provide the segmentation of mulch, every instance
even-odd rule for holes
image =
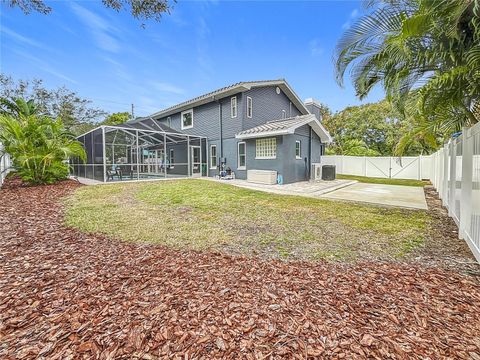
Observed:
[[[367,262],[347,265],[322,262],[287,262],[232,256],[218,253],[175,250],[159,246],[127,243],[93,234],[84,234],[63,225],[63,212],[58,200],[79,186],[70,180],[54,186],[21,187],[10,179],[0,191],[0,359],[146,359],[169,358],[196,359],[227,358],[235,359],[294,358],[365,358],[388,359],[429,358],[480,359],[480,285],[479,278],[435,267],[427,267],[414,263],[391,263]]]

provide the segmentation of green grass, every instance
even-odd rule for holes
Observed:
[[[386,208],[293,196],[278,195],[250,190],[206,180],[176,180],[170,181],[113,184],[84,187],[80,188],[66,200],[66,223],[83,231],[102,233],[128,241],[156,243],[177,248],[204,250],[218,250],[230,253],[289,259],[329,259],[333,260],[388,259],[405,256],[415,248],[422,245],[430,227],[430,216],[424,211]]]
[[[391,179],[379,178],[367,177],[351,175],[344,175],[338,174],[335,176],[339,179],[356,180],[363,183],[383,184],[392,185],[396,185],[413,186],[422,187],[429,184],[429,182],[420,180],[400,179]]]

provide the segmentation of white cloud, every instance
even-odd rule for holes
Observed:
[[[74,84],[78,84],[79,83],[75,80],[54,69],[51,65],[51,64],[44,61],[36,57],[22,51],[14,50],[13,51],[18,55],[26,59],[30,60],[31,65],[32,64],[42,71],[43,71],[61,79],[65,80]]]
[[[209,37],[210,31],[207,22],[204,17],[200,16],[198,20],[198,24],[196,28],[197,39],[196,43],[197,51],[197,61],[202,73],[201,75],[206,79],[210,79],[213,72],[213,66],[212,61],[210,56],[208,35]]]
[[[164,82],[152,82],[152,87],[156,89],[157,91],[162,92],[177,94],[184,94],[185,90],[172,84]]]
[[[359,16],[359,11],[358,9],[354,9],[350,14],[348,20],[342,25],[342,29],[345,30],[351,27],[353,20]]]
[[[77,16],[89,29],[98,47],[109,52],[118,53],[121,49],[120,43],[114,35],[120,31],[109,23],[103,18],[74,2],[70,3],[73,11]]]
[[[26,37],[10,29],[5,26],[2,26],[1,29],[2,32],[17,42],[19,42],[32,46],[42,48],[46,47],[41,43],[35,40]]]
[[[309,45],[310,51],[313,56],[319,56],[323,54],[324,53],[324,49],[321,46],[320,40],[316,39],[314,39],[310,41]]]

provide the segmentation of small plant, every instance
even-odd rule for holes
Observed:
[[[9,154],[13,160],[13,165],[18,175],[25,181],[31,184],[50,184],[67,178],[69,173],[68,158],[74,155],[85,161],[86,155],[81,144],[75,139],[74,135],[66,131],[61,120],[54,120],[48,117],[39,115],[31,101],[27,102],[22,99],[17,99],[13,102],[18,105],[15,111],[3,111],[0,115],[0,142],[3,146],[3,151]],[[21,106],[27,104],[29,106]]]

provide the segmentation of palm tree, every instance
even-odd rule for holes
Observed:
[[[337,81],[341,84],[348,68],[358,97],[364,98],[375,85],[380,84],[384,87],[388,98],[407,116],[414,116],[419,125],[410,135],[412,139],[426,133],[430,139],[439,134],[449,134],[480,121],[480,0],[454,0],[446,1],[424,0],[379,0],[367,3],[368,13],[347,30],[337,44],[336,59],[336,71]],[[400,151],[406,146],[399,146]]]
[[[21,117],[25,117],[38,114],[40,109],[35,105],[33,98],[27,101],[22,98],[16,98],[11,100],[4,98],[0,98],[0,114],[10,114],[14,116]]]

